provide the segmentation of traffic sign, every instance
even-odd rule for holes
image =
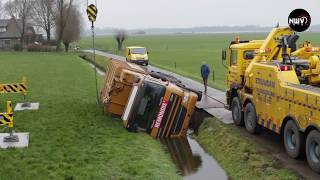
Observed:
[[[97,9],[95,5],[91,4],[87,7],[87,13],[89,20],[89,21],[94,22],[95,22],[97,15],[98,10]]]

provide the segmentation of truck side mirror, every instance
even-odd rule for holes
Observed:
[[[226,61],[227,53],[226,55],[226,51],[224,48],[222,51],[222,64],[226,69],[227,67],[225,61]]]
[[[226,49],[222,50],[222,61],[225,61],[226,59],[226,50],[224,50]]]

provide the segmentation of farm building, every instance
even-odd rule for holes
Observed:
[[[20,44],[21,34],[22,28],[22,24],[21,20],[9,19],[0,19],[0,49],[10,49],[14,47],[15,45]],[[27,45],[36,42],[41,42],[42,40],[42,36],[41,34],[37,34],[33,26],[29,24],[28,23],[25,29],[24,41],[24,45]]]

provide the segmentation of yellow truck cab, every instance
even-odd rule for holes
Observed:
[[[147,66],[149,61],[148,52],[146,48],[145,47],[133,46],[129,46],[131,47],[126,47],[125,52],[126,61],[129,62]]]
[[[236,39],[235,41],[231,42],[230,46],[227,50],[227,55],[228,55],[227,59],[228,67],[227,74],[228,72],[227,79],[228,86],[236,86],[240,84],[242,82],[246,68],[254,57],[254,50],[259,49],[263,42],[263,40],[262,40],[241,41]]]

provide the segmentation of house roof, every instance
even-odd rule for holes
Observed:
[[[4,32],[0,32],[0,39],[6,39],[6,38],[10,39],[14,38],[16,39],[21,37],[20,29],[22,29],[22,25],[21,20],[7,19],[0,19],[0,27],[6,27],[6,31]],[[26,34],[28,30],[33,31],[34,33],[34,28],[30,25],[27,25],[26,32]],[[29,30],[32,29],[33,29],[33,30]]]
[[[6,19],[0,19],[0,27],[6,27],[8,24],[10,20]]]

